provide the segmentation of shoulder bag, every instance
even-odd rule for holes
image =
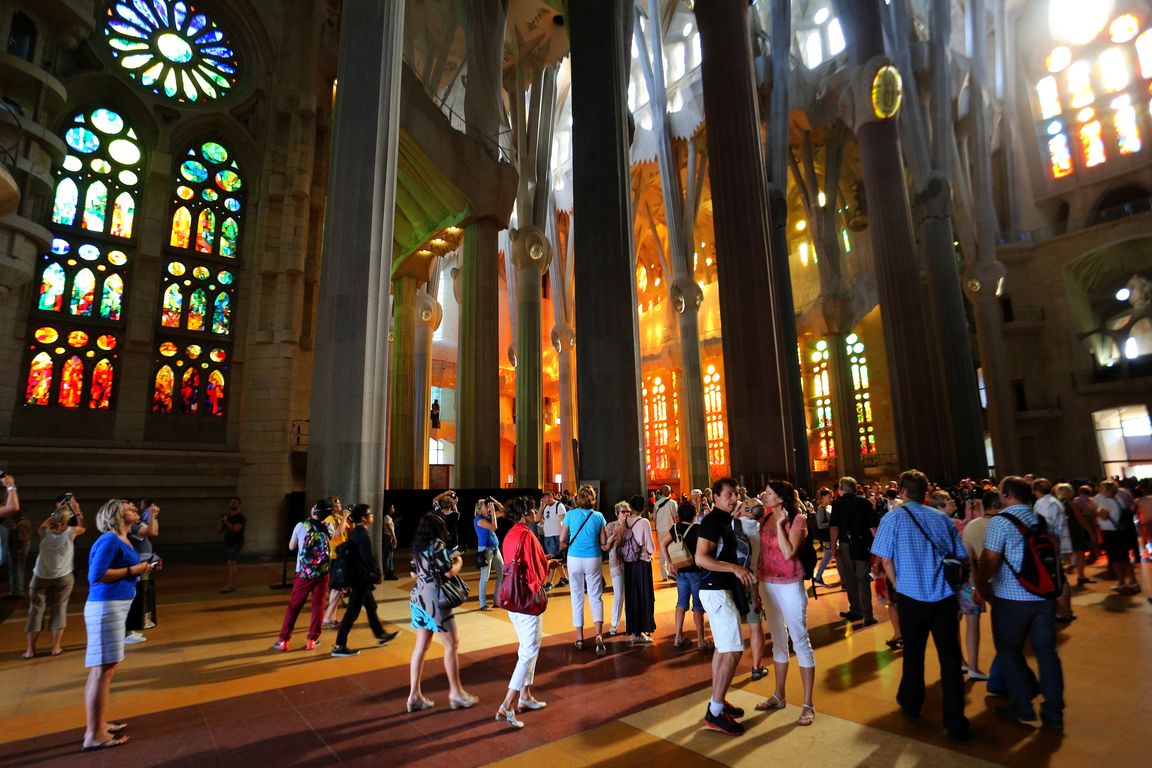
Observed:
[[[669,564],[678,570],[683,568],[690,567],[694,565],[693,555],[688,550],[685,544],[685,539],[688,533],[696,524],[692,523],[685,531],[683,536],[677,535],[677,528],[674,526],[672,530],[674,537],[674,541],[669,544],[667,548],[669,556]]]
[[[522,535],[513,559],[505,563],[502,569],[502,580],[498,596],[500,606],[511,612],[529,615],[539,615],[547,609],[548,595],[542,588],[532,591],[528,579],[528,568],[523,558],[524,536],[531,535],[529,531]]]
[[[940,559],[939,569],[942,570],[945,581],[952,589],[958,589],[969,581],[970,569],[967,559],[956,555],[952,552],[942,552],[935,541],[929,536],[909,508],[905,506],[905,511],[924,537],[930,544]]]
[[[431,561],[433,555],[429,549],[425,554],[428,561],[428,567],[432,569],[437,583],[437,602],[440,608],[448,610],[455,608],[463,604],[469,598],[469,587],[459,575],[447,576],[445,572],[441,572]]]

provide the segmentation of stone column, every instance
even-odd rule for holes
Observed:
[[[404,4],[383,0],[348,0],[344,3],[338,75],[340,82],[333,129],[324,236],[324,257],[319,290],[317,332],[313,363],[311,417],[307,485],[311,498],[337,491],[376,504],[382,494],[387,441],[383,405],[378,395],[386,387],[390,260],[395,200]]]
[[[541,321],[542,299],[542,279],[551,259],[551,246],[544,232],[535,226],[525,226],[514,232],[513,243],[513,258],[517,271],[517,301],[519,322],[517,328],[518,356],[516,370],[516,485],[521,488],[542,488],[543,456],[543,435],[542,326]]]
[[[456,457],[457,485],[462,488],[492,488],[500,486],[499,351],[499,254],[498,241],[500,225],[490,219],[481,219],[465,226],[461,261],[460,332],[458,338]]]
[[[416,376],[417,279],[409,276],[402,276],[393,281],[393,332],[388,455],[388,488],[409,489],[420,487],[416,471],[415,443],[412,432],[415,418]]]
[[[412,388],[413,418],[410,423],[413,443],[413,455],[412,477],[416,488],[426,488],[428,484],[428,466],[431,398],[430,391],[433,334],[442,320],[443,311],[434,295],[435,282],[430,282],[426,287],[416,292],[413,314],[414,329],[413,334],[413,365]]]
[[[701,37],[702,55],[701,75],[707,130],[723,343],[732,475],[751,485],[768,476],[797,479],[787,381],[788,356],[796,357],[796,337],[784,338],[780,316],[786,305],[781,293],[791,289],[786,276],[780,276],[770,252],[769,198],[765,179],[756,88],[753,75],[747,4],[741,0],[696,0],[695,12]]]
[[[571,5],[569,22],[572,54],[573,154],[574,207],[581,220],[574,232],[575,310],[579,432],[581,441],[577,479],[600,481],[600,507],[607,510],[613,503],[645,489],[645,465],[641,435],[638,326],[636,317],[635,260],[632,243],[631,181],[628,156],[629,136],[626,96],[630,58],[631,0],[585,0]]]
[[[922,366],[934,361],[929,310],[920,290],[920,270],[914,241],[904,166],[895,117],[880,119],[874,115],[871,100],[873,77],[879,67],[889,63],[884,54],[879,0],[854,0],[836,3],[842,20],[850,22],[845,26],[857,68],[857,134],[862,156],[866,191],[869,201],[885,201],[869,207],[870,233],[887,352],[898,452],[902,466],[921,469],[934,479],[947,481],[944,436],[935,421],[943,406]]]

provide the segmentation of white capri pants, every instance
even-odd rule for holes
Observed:
[[[585,579],[587,579],[587,592],[594,622],[603,622],[603,588],[602,557],[583,558],[570,556],[567,561],[569,576],[573,627],[582,628],[584,624],[584,609]]]
[[[508,686],[509,690],[520,691],[533,684],[535,669],[541,647],[543,615],[532,615],[510,612],[508,614],[519,641],[518,660]]]
[[[764,582],[765,599],[764,608],[773,643],[773,662],[785,664],[789,661],[787,637],[791,636],[792,646],[797,655],[799,668],[814,668],[815,664],[813,651],[806,622],[807,598],[802,582],[780,584]]]
[[[619,566],[609,568],[613,592],[611,628],[615,631],[620,625],[621,616],[624,606],[625,599],[624,590],[624,570],[622,562]]]

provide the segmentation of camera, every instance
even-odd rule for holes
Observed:
[[[495,501],[493,497],[489,496],[485,498],[486,503],[491,504]]]
[[[65,492],[63,495],[63,502],[68,503],[72,501],[74,496],[72,492]]]
[[[0,470],[0,479],[2,479],[6,476],[6,472],[4,470]]]
[[[455,491],[450,491],[448,495],[449,495],[450,498],[455,499],[457,498],[457,495]]]

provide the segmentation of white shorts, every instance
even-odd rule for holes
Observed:
[[[723,653],[742,653],[744,647],[741,629],[741,618],[731,595],[728,590],[714,590],[700,589],[700,600],[708,616],[716,651]]]

